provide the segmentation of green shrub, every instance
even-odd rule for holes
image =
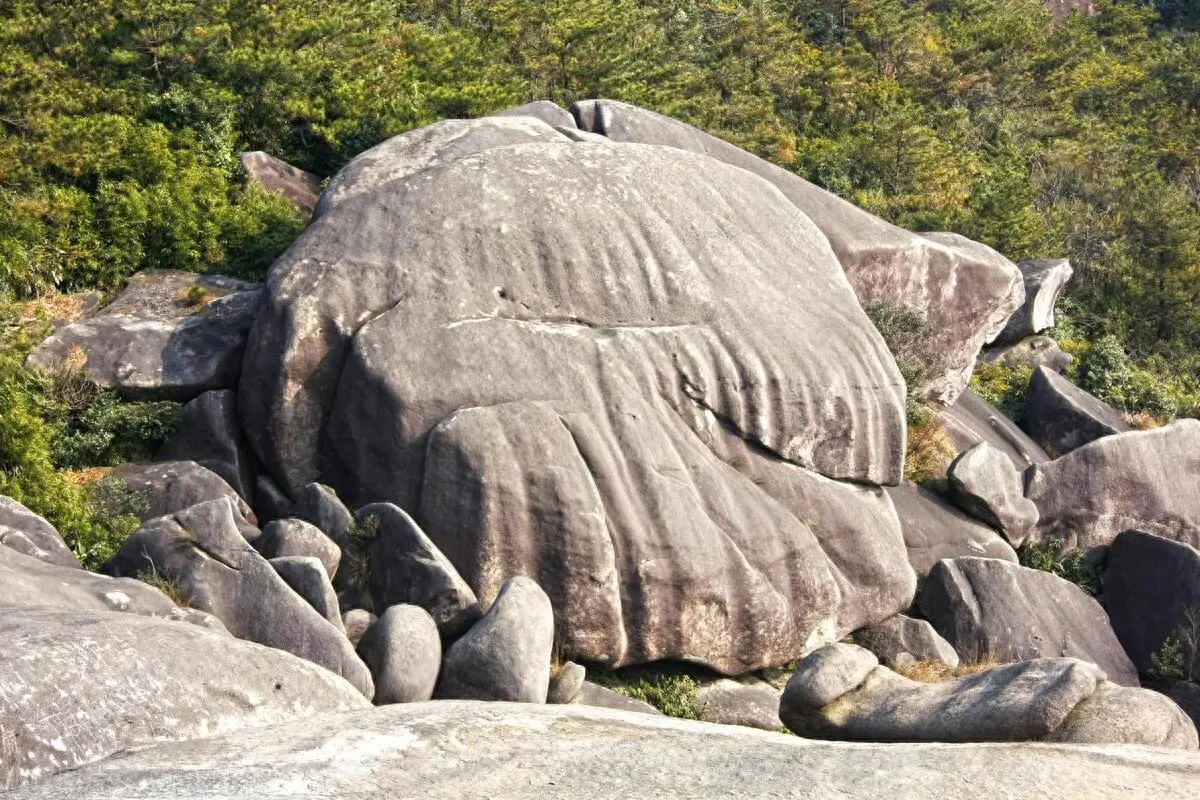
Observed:
[[[60,468],[81,469],[97,466],[115,466],[122,463],[149,460],[175,429],[183,407],[178,403],[165,401],[130,403],[122,402],[111,392],[101,391],[82,409],[71,412],[63,433],[54,442],[52,452],[55,464]]]
[[[1077,551],[1063,553],[1060,543],[1051,537],[1041,542],[1027,542],[1019,551],[1020,562],[1023,566],[1053,573],[1075,584],[1092,597],[1099,597],[1103,578],[1095,565],[1088,561],[1084,553]]]
[[[905,381],[907,421],[911,425],[926,425],[935,412],[920,396],[921,388],[930,377],[936,374],[941,365],[941,359],[935,348],[932,329],[921,313],[889,302],[879,302],[866,307],[865,311],[885,341]]]
[[[628,697],[650,704],[666,715],[683,719],[697,719],[699,714],[696,704],[696,697],[699,686],[692,677],[685,675],[674,675],[653,674],[640,677],[636,683],[625,684],[617,682],[610,683],[609,688]]]
[[[995,406],[1014,422],[1021,423],[1024,418],[1025,403],[1032,371],[1026,364],[1009,367],[994,363],[979,363],[971,377],[970,387],[985,400]]]

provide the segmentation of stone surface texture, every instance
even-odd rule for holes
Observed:
[[[985,442],[981,443],[961,453],[949,466],[947,473],[951,499],[963,510],[999,531],[1012,546],[1019,547],[1025,541],[1038,519],[1037,506],[1024,496],[1024,479],[1004,453]]]
[[[930,489],[906,482],[900,486],[889,488],[887,492],[895,507],[903,533],[908,560],[919,575],[926,575],[941,559],[973,556],[992,558],[1017,563],[1019,558],[1013,548],[994,530],[950,505],[941,495]]]
[[[1054,454],[1064,455],[1081,446],[1103,437],[1132,430],[1120,411],[1071,383],[1068,379],[1043,365],[1034,370],[1028,389],[1025,408],[1026,426],[1032,437]]]
[[[31,511],[15,499],[0,494],[0,545],[6,547],[50,564],[66,567],[80,567],[79,561],[63,541],[57,530],[45,519]]]
[[[318,176],[296,167],[280,159],[261,151],[243,152],[239,160],[250,180],[269,192],[280,194],[295,206],[300,216],[307,220],[311,216],[321,192],[321,180]]]
[[[1074,272],[1068,259],[1026,260],[1018,265],[1023,277],[1025,290],[1025,302],[1012,316],[994,341],[1000,344],[1010,344],[1053,327],[1055,323],[1055,307],[1061,293]]]

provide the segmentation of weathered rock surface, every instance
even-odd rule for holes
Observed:
[[[443,638],[453,639],[465,632],[482,614],[475,594],[460,576],[452,564],[404,511],[389,502],[366,505],[355,513],[355,519],[373,532],[369,550],[370,573],[369,584],[375,608],[384,609],[397,604],[411,604],[426,610],[435,621]]]
[[[568,660],[556,670],[552,670],[546,703],[552,703],[563,704],[575,702],[582,694],[587,673],[584,667]]]
[[[194,306],[186,313],[187,301],[177,293],[172,302],[161,298],[162,287],[146,280],[97,314],[62,327],[31,352],[28,361],[32,367],[50,371],[67,365],[80,368],[96,383],[132,399],[190,400],[206,390],[232,388],[238,383],[248,330],[257,314],[262,297],[259,288],[240,290]],[[190,275],[191,285],[206,286]],[[184,306],[186,315],[179,316],[179,305]],[[177,281],[166,281],[166,285],[172,289]]]
[[[363,708],[368,704],[350,684],[322,668],[288,654],[178,622],[104,611],[80,611],[24,605],[0,605],[0,726],[3,748],[0,760],[0,790],[47,778],[51,774],[99,759],[124,748],[165,740],[210,736],[329,711]]]
[[[1130,432],[1099,439],[1051,462],[1035,466],[1026,477],[1026,496],[1038,506],[1040,517],[1034,536],[1039,539],[1051,537],[1060,541],[1065,548],[1088,550],[1109,545],[1118,534],[1132,528],[1200,548],[1200,497],[1195,478],[1200,472],[1200,420],[1182,419],[1155,430]]]
[[[342,619],[346,634],[352,645],[356,647],[366,633],[377,621],[376,615],[363,609],[352,609],[344,614]]]
[[[945,558],[972,556],[998,559],[1014,563],[1018,563],[1018,556],[1011,546],[992,529],[953,507],[934,491],[909,483],[886,490],[893,503],[900,522],[909,561],[918,574],[927,574],[937,562]]]
[[[548,100],[537,100],[532,102],[511,108],[501,112],[500,116],[518,116],[535,117],[555,128],[563,127],[568,128],[576,128],[574,116],[567,110]]]
[[[1073,357],[1061,349],[1055,340],[1046,335],[1038,335],[1022,339],[1012,344],[992,346],[982,351],[980,358],[982,362],[990,363],[1009,368],[1026,367],[1032,370],[1042,366],[1059,374],[1074,361]]]
[[[1200,550],[1182,543],[1138,531],[1126,531],[1116,536],[1108,552],[1108,567],[1104,576],[1104,594],[1110,620],[1117,637],[1137,669],[1144,674],[1151,668],[1151,656],[1159,650],[1168,638],[1174,635],[1181,642],[1184,670],[1191,666],[1191,678],[1200,679]]]
[[[951,439],[960,452],[985,441],[1006,454],[1018,470],[1024,470],[1034,464],[1050,461],[1049,454],[997,408],[990,404],[972,390],[966,389],[954,403],[942,411],[940,419]]]
[[[950,643],[940,636],[929,621],[898,615],[878,624],[856,631],[853,636],[855,644],[868,650],[878,658],[879,662],[890,668],[904,667],[920,662],[939,662],[951,668],[959,666],[959,657]]]
[[[1100,684],[1094,694],[1081,702],[1052,734],[1050,740],[1077,743],[1122,743],[1195,750],[1200,746],[1195,725],[1182,709],[1166,696],[1147,689],[1124,687],[1106,681]]]
[[[252,458],[245,446],[238,422],[236,393],[228,390],[214,390],[200,395],[185,405],[175,432],[155,456],[157,461],[192,461],[220,476],[246,502],[253,500],[255,477]]]
[[[1073,384],[1069,380],[1046,367],[1037,367],[1031,378],[1026,400],[1026,426],[1032,436],[1050,451],[1062,455],[1099,438],[1132,430],[1118,410]]]
[[[31,511],[15,499],[0,495],[0,545],[50,564],[66,567],[80,567],[79,561],[63,541],[56,529],[45,519]]]
[[[331,581],[336,574],[341,558],[341,549],[316,526],[302,519],[287,518],[274,520],[263,528],[261,538],[255,542],[256,549],[268,560],[288,556],[309,556],[319,559]]]
[[[13,800],[109,800],[116,795],[131,800],[274,800],[285,797],[330,800],[381,800],[400,796],[417,800],[464,797],[622,800],[629,797],[759,798],[837,797],[852,800],[885,797],[928,797],[943,800],[977,800],[981,789],[1006,800],[1168,798],[1190,798],[1200,777],[1200,757],[1193,753],[1122,746],[1092,746],[997,744],[968,747],[940,744],[902,745],[825,743],[751,730],[580,706],[540,706],[461,702],[399,705],[313,719],[203,741],[161,745],[95,764],[14,793]]]
[[[701,687],[697,692],[696,705],[699,717],[702,721],[727,725],[734,725],[771,731],[778,731],[783,727],[778,714],[781,692],[764,683],[745,684],[725,679]]]
[[[134,494],[136,502],[131,503],[143,522],[189,508],[200,503],[227,497],[237,511],[235,518],[239,531],[247,541],[256,542],[261,533],[255,526],[256,520],[250,508],[231,486],[215,473],[191,461],[179,461],[148,464],[126,464],[116,468],[111,475],[122,482],[128,491]]]
[[[667,148],[569,142],[535,119],[514,117],[425,132],[377,151],[325,191],[331,205],[275,268],[239,395],[244,426],[268,467],[293,490],[319,476],[355,506],[384,499],[406,508],[484,602],[513,574],[529,573],[548,589],[557,613],[577,622],[564,630],[564,655],[617,664],[660,658],[688,658],[734,673],[792,660],[810,646],[904,609],[915,577],[892,557],[901,541],[890,503],[877,492],[833,483],[817,475],[887,482],[899,479],[902,450],[902,382],[882,341],[861,310],[823,235],[769,185],[721,162]],[[766,475],[786,494],[776,496],[745,477],[747,468]],[[500,128],[540,143],[497,146]],[[490,486],[502,486],[522,501],[498,506]],[[831,531],[809,530],[803,520],[826,517]],[[434,365],[442,377],[435,385],[419,377]],[[483,554],[481,542],[503,542],[504,550]]]
[[[262,151],[243,152],[240,158],[241,165],[247,172],[249,179],[269,192],[280,194],[295,206],[299,214],[306,219],[310,218],[321,193],[321,178]]]
[[[960,454],[951,464],[947,473],[951,499],[964,511],[999,531],[1013,547],[1019,547],[1029,535],[1038,519],[1037,506],[1024,496],[1024,481],[1005,454],[984,441]]]
[[[289,511],[290,515],[313,524],[334,543],[340,552],[339,568],[333,576],[334,586],[344,607],[372,607],[368,590],[370,531],[358,527],[352,514],[331,487],[313,482],[299,490]]]
[[[368,698],[372,695],[371,677],[340,629],[328,621],[286,584],[271,565],[256,552],[238,532],[233,504],[223,497],[148,522],[125,542],[106,568],[110,573],[128,576],[152,569],[172,583],[181,596],[193,607],[216,615],[234,636],[282,649],[321,665],[348,680]]]
[[[1054,259],[1025,261],[1018,265],[1023,277],[1025,292],[1025,302],[1012,316],[994,341],[999,344],[1010,344],[1053,327],[1055,323],[1054,311],[1059,297],[1074,272],[1068,259]]]
[[[1137,687],[1137,673],[1113,631],[1102,606],[1073,583],[1050,573],[991,559],[959,558],[939,562],[927,576],[917,600],[922,613],[963,659],[978,662],[994,661],[1005,662],[1048,657],[1069,657],[1097,664],[1113,682]]]
[[[441,641],[437,627],[429,613],[423,609],[412,605],[393,605],[387,609],[367,631],[357,646],[357,650],[372,672],[376,688],[374,702],[378,705],[424,701],[432,698],[437,683],[442,657]]]
[[[545,703],[547,698],[554,636],[553,617],[549,599],[535,582],[525,577],[516,577],[508,581],[486,614],[446,651],[437,688],[438,697],[452,699],[471,699]]]
[[[860,687],[878,666],[879,660],[872,652],[858,646],[837,642],[820,648],[802,660],[787,682],[781,701],[781,714],[785,708],[795,711],[821,709],[843,695]]]
[[[311,556],[281,556],[268,561],[286,584],[335,627],[345,633],[337,597],[325,567],[319,559]]]
[[[981,347],[998,334],[1024,299],[1022,275],[1017,266],[988,247],[955,234],[940,233],[920,235],[898,228],[805,180],[800,177],[691,126],[647,110],[612,100],[583,100],[570,107],[580,129],[603,134],[614,141],[664,145],[706,155],[745,170],[768,181],[816,224],[829,240],[863,307],[884,302],[917,311],[927,320],[935,338],[935,352],[945,354],[941,371],[924,388],[925,395],[948,405],[965,389]]]
[[[834,646],[825,647],[803,660],[785,690],[780,708],[781,720],[796,734],[812,738],[881,741],[1024,741],[1045,738],[1057,729],[1080,702],[1091,696],[1105,675],[1094,665],[1070,659],[1041,659],[1026,661],[942,683],[920,683],[903,677],[882,666],[871,669],[857,685],[827,701],[828,693],[815,694],[801,690],[807,676],[806,661],[824,656],[824,673],[841,669],[859,675],[858,663],[871,654],[851,645],[840,645],[837,651],[827,656]]]
[[[573,704],[609,709],[624,712],[662,716],[662,712],[648,703],[628,697],[603,686],[585,680],[578,696],[573,700]]]
[[[98,311],[98,315],[119,315],[169,320],[180,319],[195,314],[207,302],[241,292],[251,292],[261,289],[261,285],[219,275],[200,274],[186,271],[149,269],[142,271],[128,278],[125,286],[114,299]]]

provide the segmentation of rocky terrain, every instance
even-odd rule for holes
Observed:
[[[186,401],[178,428],[152,463],[119,466],[112,476],[143,502],[140,527],[96,573],[83,570],[54,527],[10,498],[0,499],[0,786],[21,797],[693,796],[977,797],[1186,797],[1200,781],[1196,720],[1200,714],[1200,421],[1186,419],[1145,431],[1059,374],[1068,358],[1046,335],[1072,266],[1061,258],[1019,264],[957,233],[910,233],[696,128],[622,102],[588,99],[567,110],[543,101],[477,120],[448,120],[388,140],[353,159],[318,195],[314,177],[258,152],[243,158],[250,176],[313,215],[308,228],[275,263],[265,285],[173,272],[143,273],[111,302],[61,326],[29,356],[45,372],[73,362],[90,380],[127,398]],[[905,479],[913,401],[931,404],[953,452],[941,474],[918,485]],[[1022,426],[966,387],[976,365],[1004,360],[1033,368]],[[873,313],[900,308],[927,321],[938,367],[907,387],[903,354]],[[685,704],[631,698],[626,676],[688,675]]]

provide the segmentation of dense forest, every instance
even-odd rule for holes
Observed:
[[[8,328],[0,365],[4,492],[58,485],[57,468],[77,465],[50,447],[93,435],[81,411],[21,371],[28,336],[12,326],[19,300],[84,289],[112,290],[139,268],[166,267],[259,277],[302,226],[284,200],[248,187],[237,163],[240,151],[262,149],[324,177],[387,136],[447,117],[479,116],[534,99],[618,98],[668,113],[737,143],[908,229],[956,231],[988,243],[1014,260],[1068,256],[1077,270],[1056,335],[1079,359],[1078,380],[1119,405],[1163,418],[1200,411],[1200,10],[1189,0],[1097,0],[1096,14],[1055,21],[1041,0],[507,0],[336,0],[247,3],[220,0],[9,0],[0,14],[0,285]],[[155,416],[102,405],[123,424],[155,428]],[[1012,375],[991,376],[992,399],[1021,390]],[[61,524],[70,516],[67,487],[60,487],[61,509],[40,508]]]

